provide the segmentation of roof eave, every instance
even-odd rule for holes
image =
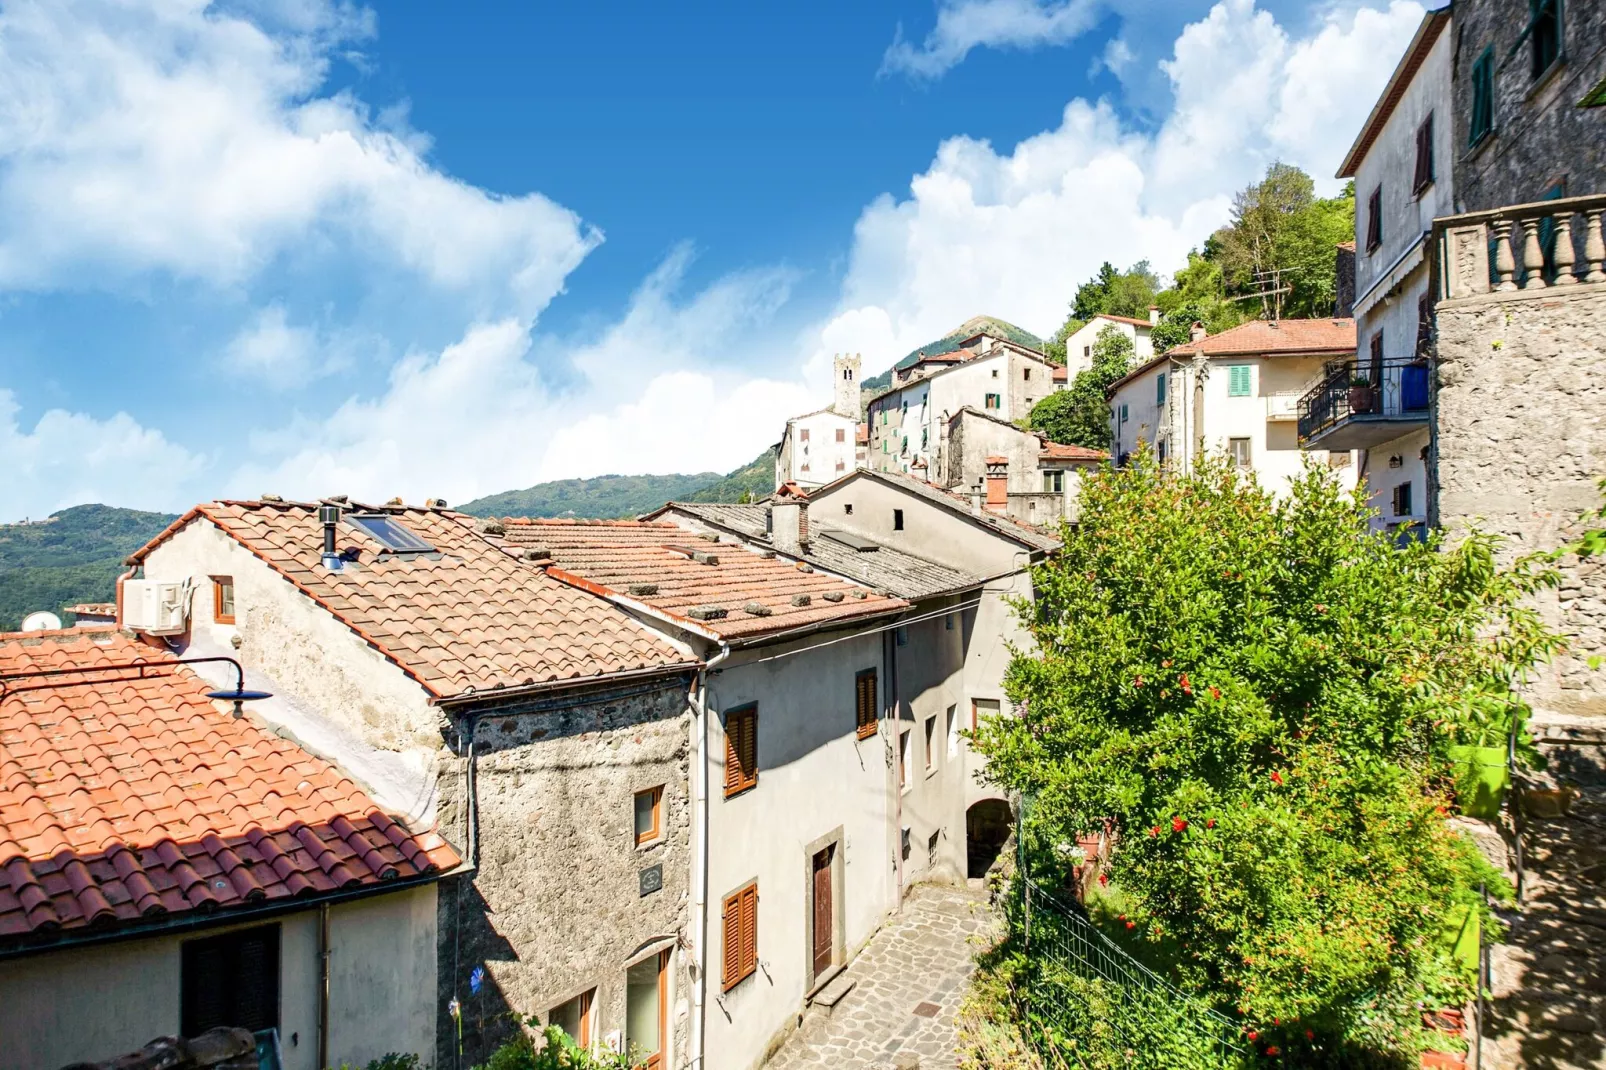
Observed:
[[[1346,154],[1335,177],[1340,178],[1354,178],[1361,161],[1375,142],[1378,135],[1397,105],[1401,96],[1450,18],[1452,8],[1446,7],[1426,12],[1415,34],[1373,107],[1357,138]]]

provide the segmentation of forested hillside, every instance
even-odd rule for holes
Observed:
[[[748,464],[724,476],[714,473],[622,476],[614,475],[547,482],[523,489],[493,494],[464,504],[460,510],[475,516],[582,517],[609,519],[631,517],[653,510],[668,501],[735,502],[754,497],[765,497],[773,490],[775,450],[769,449]]]
[[[55,513],[49,521],[0,526],[0,630],[16,630],[25,614],[42,609],[60,614],[64,606],[85,602],[102,602],[114,599],[116,576],[124,569],[123,560],[176,519],[173,515],[132,510],[96,504],[72,507]]]

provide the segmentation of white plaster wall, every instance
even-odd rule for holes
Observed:
[[[869,413],[870,435],[868,465],[875,470],[908,473],[916,459],[924,459],[929,465],[936,452],[938,428],[930,402],[930,380],[922,380],[880,399]],[[926,447],[922,448],[922,429],[927,433]],[[907,450],[902,444],[907,437]]]
[[[950,755],[948,740],[950,709],[958,729],[968,727],[968,701],[963,678],[965,629],[962,610],[909,625],[902,632],[907,642],[893,645],[898,704],[897,731],[910,733],[912,762],[908,777],[899,790],[900,825],[910,829],[910,851],[903,868],[903,888],[923,880],[962,884],[965,877],[965,808],[968,746],[961,740]],[[928,721],[933,727],[932,765],[926,768],[925,732]],[[935,836],[935,852],[929,848]]]
[[[914,555],[984,576],[1000,574],[1022,566],[1027,560],[1027,548],[985,527],[980,521],[969,519],[962,504],[956,502],[959,513],[867,476],[847,481],[811,499],[810,516],[815,523],[856,531]],[[894,530],[894,509],[904,510],[904,530]]]
[[[261,670],[310,709],[317,709],[373,746],[389,750],[435,752],[440,746],[438,717],[422,685],[212,523],[199,518],[148,554],[144,562],[146,578],[167,581],[193,580],[192,633],[210,646],[229,649],[234,636],[242,641],[235,654],[246,668]],[[211,575],[229,575],[235,583],[236,625],[214,623]]]
[[[709,886],[707,1060],[710,1070],[739,1070],[757,1064],[777,1035],[791,1026],[802,1009],[807,978],[810,898],[808,844],[841,828],[843,946],[850,957],[872,935],[895,902],[894,868],[889,842],[890,735],[884,723],[876,735],[859,741],[855,732],[855,673],[872,667],[878,671],[878,702],[884,701],[886,681],[881,635],[873,633],[806,653],[755,663],[783,648],[764,647],[734,656],[711,682],[711,705],[717,712],[709,721]],[[757,971],[722,994],[722,899],[756,878],[758,884]],[[723,796],[724,712],[751,702],[758,703],[758,784],[729,800]]]
[[[1094,317],[1066,339],[1067,366],[1069,377],[1073,378],[1078,372],[1091,367],[1091,348],[1098,336],[1106,326],[1113,326],[1133,342],[1136,364],[1152,358],[1154,352],[1149,330],[1133,324]]]
[[[1175,456],[1174,444],[1169,441],[1169,405],[1176,388],[1184,384],[1184,370],[1166,361],[1122,384],[1110,398],[1112,430],[1112,457],[1118,460],[1125,453],[1134,453],[1140,443],[1147,443],[1156,448],[1161,440],[1167,441],[1167,456]],[[1167,405],[1157,403],[1158,390],[1157,383],[1162,375],[1170,376],[1167,386]],[[1120,421],[1121,405],[1127,406],[1127,421]]]
[[[855,421],[828,411],[795,418],[788,422],[785,477],[805,487],[819,486],[839,478],[856,467]],[[836,442],[836,433],[839,429],[843,435],[843,442]],[[801,433],[808,430],[808,440],[804,441]]]
[[[1411,522],[1426,524],[1428,517],[1427,463],[1421,458],[1430,441],[1430,431],[1424,427],[1366,451],[1365,473],[1369,506],[1378,512],[1371,520],[1373,529],[1385,529]],[[1393,488],[1408,481],[1412,484],[1412,510],[1406,515],[1396,515],[1393,509]],[[1390,468],[1391,458],[1400,458],[1400,468]]]
[[[53,952],[0,962],[0,1070],[46,1070],[80,1061],[102,1061],[135,1050],[156,1037],[180,1032],[182,942],[270,922],[259,921]],[[359,1065],[393,1050],[431,1057],[434,1043],[435,949],[435,885],[331,908],[330,1061],[337,1067],[343,1059]],[[286,1070],[317,1070],[317,910],[311,909],[270,919],[280,926],[280,1030]]]

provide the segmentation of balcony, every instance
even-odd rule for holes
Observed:
[[[1436,271],[1440,300],[1454,300],[1482,295],[1551,290],[1557,297],[1583,285],[1606,283],[1606,242],[1603,238],[1603,217],[1606,213],[1606,195],[1599,194],[1523,204],[1435,219]]]
[[[1341,451],[1370,448],[1427,425],[1429,412],[1428,365],[1424,358],[1329,361],[1317,382],[1300,398],[1298,412],[1298,435],[1302,448]]]
[[[1297,419],[1299,414],[1299,404],[1302,394],[1298,391],[1280,391],[1264,395],[1266,403],[1266,417],[1268,421],[1292,421]]]

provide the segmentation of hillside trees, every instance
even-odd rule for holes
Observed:
[[[1037,403],[1029,413],[1028,424],[1032,430],[1044,432],[1054,442],[1078,445],[1104,450],[1109,449],[1110,431],[1109,410],[1105,395],[1109,385],[1129,371],[1134,352],[1133,341],[1115,326],[1105,326],[1092,345],[1092,366],[1078,373],[1067,390],[1056,391]]]

